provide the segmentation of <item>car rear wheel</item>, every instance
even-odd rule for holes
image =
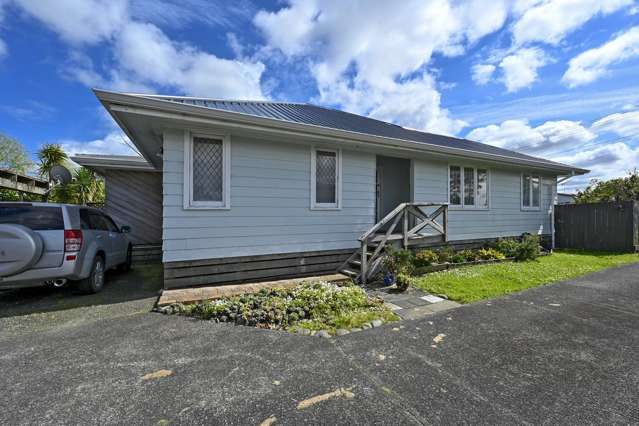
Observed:
[[[105,266],[103,258],[100,256],[96,256],[93,261],[93,263],[90,275],[86,278],[79,281],[78,284],[78,288],[82,293],[89,294],[93,294],[97,293],[101,291],[104,285],[105,277]]]

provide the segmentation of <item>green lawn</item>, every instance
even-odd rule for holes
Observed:
[[[565,250],[557,250],[552,255],[541,257],[534,261],[520,262],[509,262],[465,267],[428,274],[415,278],[414,286],[435,294],[445,294],[449,299],[464,303],[468,303],[498,296],[545,284],[568,279],[604,269],[629,263],[639,262],[639,254],[620,254]]]

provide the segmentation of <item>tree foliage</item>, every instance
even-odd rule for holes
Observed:
[[[8,169],[21,174],[25,174],[33,165],[28,152],[24,146],[18,141],[10,137],[0,133],[0,168],[4,169]]]
[[[578,192],[576,199],[577,203],[614,202],[634,201],[639,201],[639,173],[636,169],[628,173],[627,177],[611,179],[604,181],[593,179],[588,187],[582,191]]]
[[[73,171],[73,179],[70,183],[63,185],[57,185],[50,194],[49,201],[54,202],[76,204],[100,204],[104,203],[105,197],[105,186],[103,180],[96,176],[94,172],[81,166]]]
[[[68,160],[68,156],[60,145],[56,144],[43,144],[37,154],[39,161],[38,170],[41,176],[46,177],[53,166],[60,165],[64,165]]]

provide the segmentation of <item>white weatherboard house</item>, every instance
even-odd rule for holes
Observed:
[[[458,245],[475,244],[502,237],[517,237],[525,233],[537,234],[551,242],[553,233],[553,209],[558,179],[588,172],[582,169],[467,140],[431,134],[332,109],[307,104],[254,101],[234,101],[115,93],[95,90],[96,95],[142,154],[141,158],[92,155],[76,156],[74,160],[101,173],[106,178],[107,200],[105,208],[122,224],[132,225],[135,242],[145,244],[161,243],[166,288],[268,279],[343,271],[364,282],[376,270],[384,244],[394,243],[411,247],[448,243]]]

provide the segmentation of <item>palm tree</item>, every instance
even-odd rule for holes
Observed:
[[[98,179],[94,172],[84,167],[80,167],[74,171],[74,181],[68,186],[72,186],[75,197],[75,203],[82,204],[102,202],[104,198],[104,189],[103,182]]]
[[[41,176],[46,176],[54,165],[63,165],[68,160],[68,156],[59,144],[43,144],[37,154],[39,161],[39,165],[38,170]]]

